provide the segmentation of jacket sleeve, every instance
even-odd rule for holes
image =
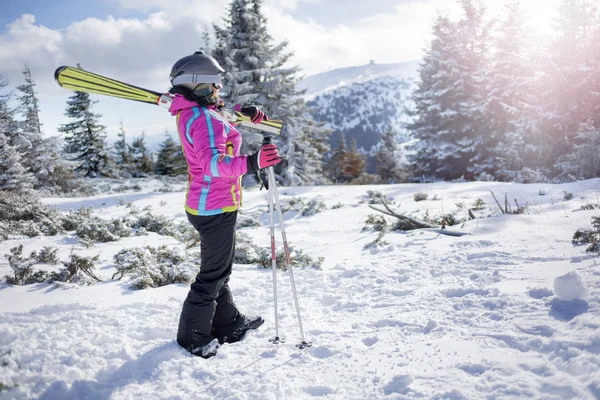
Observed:
[[[192,130],[192,138],[194,142],[199,163],[203,168],[204,174],[212,177],[219,178],[239,177],[247,173],[247,155],[233,156],[233,151],[228,148],[227,135],[229,128],[226,122],[220,120],[212,116],[210,112],[206,109],[200,109],[202,115],[196,121]]]

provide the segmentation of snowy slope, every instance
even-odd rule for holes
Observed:
[[[126,281],[112,280],[112,256],[121,248],[146,244],[179,244],[173,239],[154,234],[83,248],[73,235],[15,240],[0,243],[0,254],[21,243],[28,252],[44,245],[58,246],[64,259],[71,251],[87,255],[101,254],[98,273],[105,281],[90,287],[60,290],[51,285],[0,286],[0,382],[14,389],[0,392],[0,399],[311,399],[591,399],[600,398],[600,276],[598,260],[570,241],[577,227],[590,227],[590,218],[599,211],[574,211],[583,204],[598,203],[600,179],[561,185],[486,183],[453,183],[287,188],[280,190],[282,199],[297,197],[322,200],[331,208],[308,218],[286,212],[287,235],[292,245],[326,259],[321,270],[294,270],[306,335],[314,347],[302,351],[295,348],[298,333],[287,273],[280,273],[280,329],[289,342],[275,347],[267,341],[274,333],[271,272],[254,266],[236,265],[230,285],[239,308],[249,313],[260,312],[268,321],[238,344],[222,346],[217,357],[207,360],[192,357],[178,347],[174,340],[180,308],[189,288],[182,284],[138,291],[129,289]],[[379,233],[362,229],[366,216],[373,213],[365,200],[368,189],[380,190],[394,200],[394,208],[418,217],[453,212],[463,216],[456,203],[472,204],[479,197],[488,205],[478,218],[456,228],[471,234],[457,238],[420,231],[386,234],[387,244],[363,250]],[[46,199],[64,210],[91,205],[101,217],[121,216],[128,212],[116,202],[122,196],[140,208],[147,206],[176,220],[184,220],[183,193],[141,193],[74,199]],[[488,189],[530,205],[524,215],[500,215]],[[246,214],[266,207],[266,192],[250,191],[245,193]],[[242,229],[261,245],[269,246],[267,226]],[[556,288],[563,300],[554,294],[556,278],[574,271],[581,277],[582,289],[572,280],[559,280]],[[414,202],[413,193],[426,190],[430,200]],[[10,272],[4,260],[0,259],[0,277]],[[573,192],[574,200],[563,201],[563,191]]]
[[[306,90],[305,99],[311,100],[319,96],[343,86],[349,86],[353,84],[362,83],[385,76],[395,77],[403,79],[415,79],[417,76],[417,72],[419,61],[410,61],[410,62],[386,64],[377,64],[373,63],[361,66],[336,69],[322,73],[309,76],[300,81],[297,87],[298,90]]]

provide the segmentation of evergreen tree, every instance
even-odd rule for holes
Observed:
[[[494,139],[488,136],[488,125],[482,114],[485,97],[485,68],[487,49],[487,31],[484,18],[485,8],[481,0],[460,0],[465,15],[460,21],[454,22],[444,16],[439,16],[433,28],[434,37],[421,65],[419,86],[413,96],[415,107],[413,115],[416,120],[408,126],[414,137],[419,139],[414,148],[415,154],[411,157],[416,174],[428,179],[440,178],[444,180],[462,178],[471,179],[483,171],[482,165],[486,165],[489,155],[490,142]]]
[[[297,67],[283,68],[293,53],[285,53],[288,42],[283,42],[278,45],[272,45],[273,38],[267,33],[267,21],[262,11],[262,0],[235,0],[231,3],[224,29],[214,26],[217,42],[213,55],[226,70],[224,88],[227,95],[224,99],[231,104],[259,105],[268,114],[284,121],[284,127],[281,136],[274,139],[285,161],[276,166],[275,170],[278,181],[285,185],[300,185],[321,183],[323,179],[323,170],[322,157],[328,150],[327,139],[331,132],[321,124],[315,122],[300,93],[295,89],[299,80]],[[251,134],[251,130],[241,128],[244,138],[243,152],[248,153],[255,151],[260,147],[262,140],[260,136]]]
[[[383,134],[379,144],[379,148],[375,154],[376,164],[376,171],[384,183],[398,183],[402,178],[402,174],[400,160],[399,148],[396,134],[390,125]]]
[[[350,181],[359,178],[364,171],[366,163],[363,156],[358,152],[357,148],[356,139],[353,137],[351,141],[351,147],[349,152],[346,152],[345,156],[342,158],[341,167],[341,171],[343,175],[345,180]]]
[[[185,174],[187,171],[187,163],[180,146],[176,143],[168,132],[165,132],[165,140],[161,143],[157,158],[155,165],[155,173],[159,175],[175,176]]]
[[[24,117],[20,127],[21,137],[26,139],[21,142],[22,145],[19,150],[22,156],[22,162],[24,167],[33,174],[35,189],[53,189],[58,187],[65,191],[72,187],[73,172],[70,164],[61,158],[60,150],[61,146],[58,137],[44,138],[41,130],[39,102],[35,90],[35,84],[28,64],[26,63],[23,70],[25,83],[18,86],[17,88],[21,94],[18,98],[19,102],[19,108]]]
[[[130,148],[127,142],[126,138],[126,134],[124,126],[123,121],[121,121],[119,131],[117,135],[117,139],[113,145],[113,149],[114,159],[117,167],[120,171],[122,173],[128,174],[131,160]]]
[[[586,126],[584,132],[600,128],[600,118],[597,113],[600,106],[600,71],[600,11],[596,2],[587,0],[563,0],[559,8],[559,16],[556,22],[557,37],[551,45],[548,66],[545,72],[544,111],[543,127],[547,141],[552,145],[545,156],[548,168],[554,167],[559,179],[569,177],[570,172],[578,168],[577,163],[573,164],[573,152],[578,153],[574,146],[581,138],[581,126]]]
[[[91,101],[88,93],[80,92],[76,92],[67,102],[68,106],[65,115],[75,121],[62,125],[58,130],[66,135],[65,141],[66,143],[65,150],[77,163],[75,170],[87,177],[96,177],[102,175],[108,176],[109,172],[108,157],[105,150],[105,127],[99,124],[100,114],[96,114],[92,112],[91,107],[95,102]]]
[[[571,153],[563,157],[558,165],[560,169],[572,179],[588,179],[600,177],[600,128],[596,127],[591,120],[587,124],[582,124],[576,136],[573,140],[573,149]]]
[[[493,44],[494,51],[492,55],[488,73],[488,95],[484,116],[489,123],[491,136],[495,138],[494,143],[489,143],[493,157],[482,169],[486,172],[493,173],[497,179],[508,181],[522,181],[526,180],[522,170],[535,165],[534,139],[530,133],[534,130],[534,125],[528,121],[534,117],[527,111],[537,108],[539,101],[535,95],[535,70],[531,54],[533,46],[520,4],[520,0],[510,0],[506,5],[494,37]]]
[[[145,134],[143,131],[142,134],[134,139],[131,146],[131,159],[132,173],[134,177],[139,177],[152,172],[153,170],[153,161],[151,156],[146,147],[145,140]]]
[[[329,159],[327,163],[326,170],[330,179],[335,183],[339,183],[344,181],[344,177],[342,169],[344,158],[346,157],[347,151],[346,142],[344,133],[342,133],[339,140],[338,147],[334,149],[333,153]]]
[[[10,92],[6,93],[4,89],[8,86],[8,82],[0,74],[0,190],[12,190],[23,191],[32,188],[33,184],[32,176],[22,164],[22,158],[16,147],[11,143],[11,139],[19,138],[18,125],[14,119],[15,110],[9,107],[9,102],[12,96]]]

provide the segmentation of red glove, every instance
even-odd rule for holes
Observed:
[[[255,173],[264,168],[278,164],[281,161],[276,144],[264,144],[260,150],[253,154],[247,157],[247,168],[248,172],[252,171]]]
[[[246,107],[242,107],[238,103],[234,109],[250,117],[252,122],[256,124],[260,124],[263,120],[268,121],[269,119],[267,115],[263,111],[256,107],[252,106]]]

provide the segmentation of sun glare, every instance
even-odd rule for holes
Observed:
[[[561,0],[521,0],[523,9],[532,28],[543,34],[548,34],[552,32],[553,28],[553,21],[557,14],[558,6]]]

